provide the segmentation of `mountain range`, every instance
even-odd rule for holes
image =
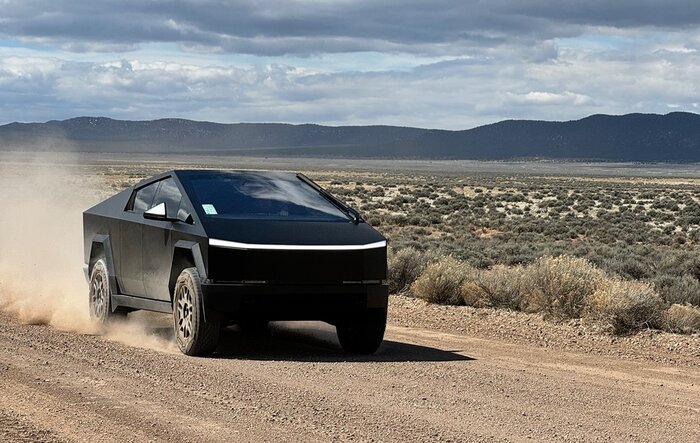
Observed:
[[[146,153],[184,153],[207,155],[302,156],[311,157],[505,160],[510,159],[560,159],[597,161],[670,162],[700,162],[700,114],[675,112],[667,114],[593,115],[579,120],[562,121],[507,120],[470,129],[457,131],[391,126],[325,126],[313,124],[247,123],[226,124],[178,119],[162,119],[147,121],[128,121],[99,117],[82,117],[42,123],[12,123],[0,126],[0,151],[60,151]]]

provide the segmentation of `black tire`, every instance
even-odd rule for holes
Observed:
[[[113,308],[112,294],[109,282],[109,274],[104,259],[99,259],[93,266],[90,276],[89,291],[89,313],[91,318],[98,323],[103,324],[116,319],[125,319],[128,312],[128,310],[122,307]]]
[[[387,316],[387,311],[384,309],[370,309],[352,318],[340,321],[336,325],[336,329],[339,341],[344,351],[354,354],[372,354],[378,349],[382,342],[386,326]]]
[[[218,343],[220,332],[220,323],[216,321],[205,321],[202,303],[202,294],[200,277],[196,268],[187,268],[181,272],[176,282],[173,300],[173,323],[175,335],[178,346],[183,353],[190,356],[207,355],[214,351]]]

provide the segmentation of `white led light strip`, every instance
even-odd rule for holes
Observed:
[[[253,244],[213,239],[209,239],[209,245],[212,246],[232,249],[253,250],[293,250],[332,251],[363,250],[381,248],[386,247],[386,241],[381,241],[367,244],[357,245],[295,245],[273,244]]]

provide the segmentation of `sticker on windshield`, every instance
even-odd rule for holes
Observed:
[[[202,207],[206,215],[216,215],[218,214],[213,204],[202,204]]]

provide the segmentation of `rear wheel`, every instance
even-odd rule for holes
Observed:
[[[89,290],[89,312],[92,319],[103,324],[114,319],[122,319],[126,317],[128,311],[122,307],[118,307],[113,310],[111,295],[111,289],[109,283],[109,276],[104,259],[99,259],[93,266],[90,277]]]
[[[356,354],[372,354],[378,349],[382,342],[386,326],[387,312],[385,309],[371,309],[349,319],[341,321],[336,324],[337,335],[341,345],[346,352]]]
[[[173,304],[173,318],[176,340],[180,349],[184,354],[193,356],[209,354],[215,349],[218,343],[220,331],[220,323],[213,321],[205,321],[202,303],[201,281],[196,268],[186,268],[179,276],[176,283]]]

